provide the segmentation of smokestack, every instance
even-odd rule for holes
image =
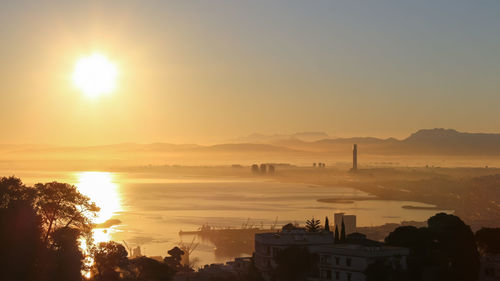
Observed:
[[[353,165],[352,169],[353,171],[357,170],[357,144],[354,144],[353,147]]]

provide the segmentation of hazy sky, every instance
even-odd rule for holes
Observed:
[[[0,5],[0,108],[1,143],[99,144],[125,142],[214,142],[252,133],[290,133],[302,131],[324,131],[337,136],[367,135],[404,137],[420,128],[446,127],[466,131],[500,132],[500,1],[425,0],[373,1],[356,0],[336,1],[257,1],[123,1],[17,1],[3,1]],[[71,75],[77,58],[97,50],[119,65],[120,77],[117,90],[110,95],[91,100],[82,95],[72,84]]]

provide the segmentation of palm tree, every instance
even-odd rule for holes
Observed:
[[[318,232],[320,230],[321,224],[320,226],[320,221],[315,219],[314,220],[314,216],[311,220],[307,220],[306,223],[306,228],[308,232]]]

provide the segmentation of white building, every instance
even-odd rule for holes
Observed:
[[[341,229],[342,219],[344,222],[346,234],[354,233],[357,231],[356,228],[356,216],[354,215],[345,215],[345,213],[335,213],[334,216],[334,227],[337,226],[340,234]]]
[[[290,246],[303,246],[309,248],[316,246],[326,246],[333,245],[334,241],[333,233],[324,231],[315,233],[308,232],[302,228],[296,228],[291,225],[287,225],[282,228],[282,231],[274,233],[261,233],[255,235],[255,265],[265,279],[269,279],[273,271],[277,265],[275,259],[280,251]]]
[[[255,266],[266,280],[269,280],[277,266],[276,262],[276,258],[280,251],[290,246],[303,246],[308,248],[309,252],[319,255],[319,260],[316,277],[311,276],[308,280],[315,281],[340,280],[341,281],[366,281],[365,271],[370,264],[378,260],[382,260],[392,264],[394,268],[405,270],[407,266],[407,257],[409,254],[409,249],[405,248],[388,246],[380,242],[367,239],[365,235],[360,233],[352,233],[348,235],[346,240],[341,243],[334,244],[334,238],[332,233],[326,231],[314,233],[308,232],[304,229],[288,225],[283,227],[282,232],[272,233],[261,233],[255,235]]]
[[[365,235],[358,233],[353,233],[347,236],[347,242],[339,244],[311,248],[312,252],[320,254],[319,273],[319,280],[361,281],[366,280],[365,271],[368,266],[377,260],[383,259],[385,261],[392,263],[395,268],[406,269],[407,263],[406,259],[409,254],[409,249],[405,248],[387,246],[382,243],[367,239]]]

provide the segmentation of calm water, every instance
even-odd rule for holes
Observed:
[[[87,195],[102,208],[96,222],[100,223],[110,219],[118,219],[122,223],[103,230],[96,230],[95,235],[96,241],[114,240],[119,242],[126,241],[132,248],[140,244],[143,254],[154,256],[166,256],[168,250],[180,242],[179,230],[195,230],[203,224],[224,227],[239,227],[249,219],[252,225],[269,227],[278,216],[278,225],[290,222],[304,224],[306,219],[314,217],[324,220],[325,216],[329,216],[332,222],[334,212],[342,212],[357,215],[358,226],[380,225],[389,222],[399,222],[403,220],[414,220],[423,221],[437,212],[432,210],[413,210],[400,208],[404,205],[430,206],[422,203],[399,201],[373,200],[357,201],[350,204],[337,204],[316,202],[318,198],[344,197],[366,197],[368,194],[350,188],[313,186],[309,185],[247,180],[210,179],[205,180],[186,178],[157,178],[151,179],[134,175],[100,172],[77,172],[64,174],[46,173],[16,173],[26,184],[56,180],[68,182],[77,185],[81,192]],[[191,256],[199,259],[198,265],[228,260],[229,257],[215,256],[214,246],[205,241],[196,240],[200,244]],[[183,236],[183,240],[189,244],[193,237]]]

